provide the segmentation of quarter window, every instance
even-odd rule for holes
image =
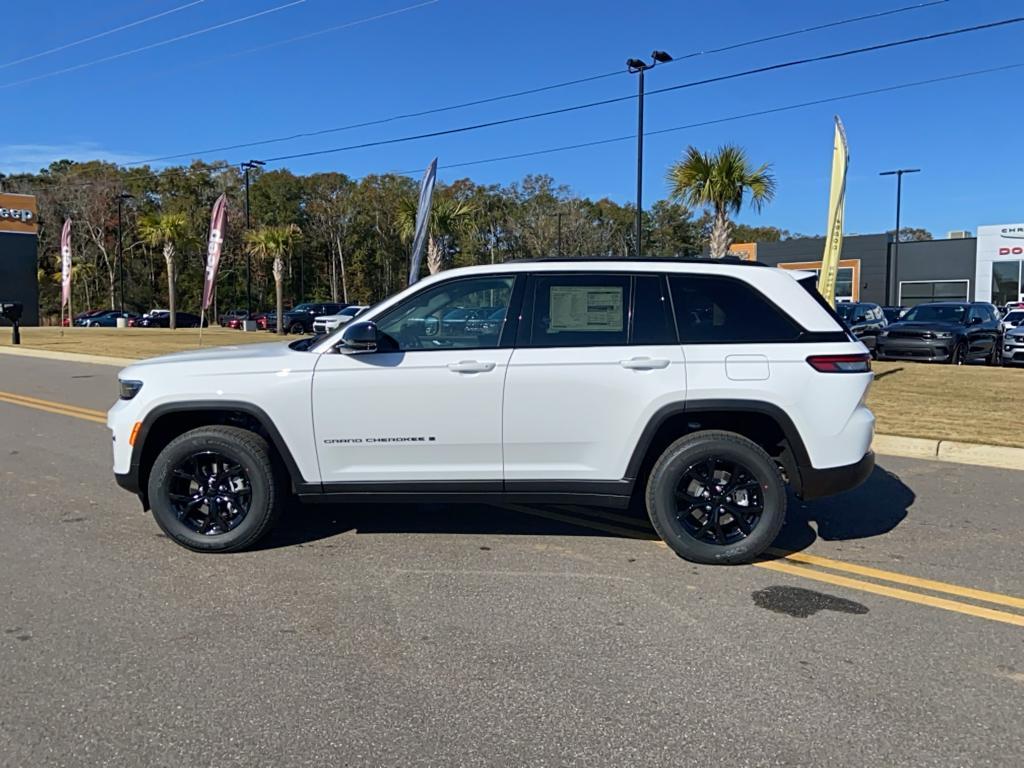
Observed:
[[[378,330],[391,340],[394,347],[401,351],[446,349],[494,348],[498,346],[505,322],[514,282],[513,276],[488,276],[447,281],[418,293],[381,317],[377,322]]]
[[[669,280],[680,340],[683,343],[765,343],[790,342],[798,339],[802,331],[798,325],[754,288],[741,280],[712,276],[690,275],[670,275]]]

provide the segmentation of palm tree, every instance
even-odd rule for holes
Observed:
[[[161,247],[166,264],[168,287],[169,329],[176,329],[176,293],[175,289],[176,273],[175,258],[176,248],[186,237],[188,222],[186,215],[181,213],[163,213],[145,216],[140,223],[139,228],[141,239],[152,247]]]
[[[261,261],[272,260],[276,295],[276,329],[278,334],[283,334],[283,290],[284,256],[289,254],[294,243],[301,235],[301,231],[297,225],[291,224],[283,226],[268,226],[247,232],[245,239],[251,254]]]
[[[441,198],[433,201],[428,222],[427,257],[428,270],[432,276],[445,268],[451,246],[451,240],[456,236],[470,230],[474,223],[474,208],[470,203],[450,198]],[[406,240],[412,240],[415,234],[417,203],[415,199],[404,198],[399,213],[399,224],[401,237]]]
[[[744,196],[748,191],[750,205],[758,212],[774,198],[776,182],[768,163],[755,168],[749,161],[743,149],[734,145],[724,145],[713,155],[703,153],[693,146],[688,147],[684,158],[670,166],[667,175],[671,198],[692,208],[709,207],[714,215],[709,249],[713,258],[722,258],[727,254],[731,239],[732,224],[730,214],[738,214],[744,202]]]

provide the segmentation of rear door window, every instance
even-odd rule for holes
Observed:
[[[797,341],[803,331],[796,323],[752,286],[738,279],[708,275],[670,275],[669,280],[680,341],[685,344],[724,343],[773,343]]]

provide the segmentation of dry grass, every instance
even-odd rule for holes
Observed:
[[[1024,401],[1024,368],[1007,369],[974,365],[957,367],[945,365],[903,362],[875,362],[876,379],[867,402],[877,416],[877,432],[887,434],[1024,447],[1024,421],[1016,410]],[[22,330],[22,344],[27,348],[140,359],[198,347],[198,330],[66,328],[62,337],[58,328],[27,328]],[[203,347],[275,341],[278,336],[264,332],[246,333],[230,329],[210,328],[203,332]],[[10,330],[4,327],[0,332],[0,344],[10,344]]]
[[[192,329],[128,328],[124,329],[104,328],[65,328],[62,336],[58,327],[22,328],[22,346],[26,348],[94,355],[139,359],[199,348],[199,329]],[[277,341],[279,336],[266,332],[245,332],[217,327],[202,329],[203,348],[211,347]],[[0,328],[0,345],[9,345],[11,340],[10,328]]]
[[[886,434],[1024,447],[1024,420],[1016,410],[1024,401],[1024,368],[1002,368],[977,365],[961,366],[907,362],[876,362],[873,366],[876,377],[867,402],[877,417],[876,432]]]

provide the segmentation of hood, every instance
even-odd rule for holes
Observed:
[[[279,341],[275,342],[214,347],[200,350],[179,352],[140,361],[131,367],[137,368],[171,364],[190,364],[247,360],[259,361],[260,360],[271,361],[277,358],[283,358],[299,354],[289,348],[288,343]]]
[[[1024,340],[1024,325],[1020,325],[1022,326],[1017,326],[1012,329],[1007,331],[1004,335],[1008,337],[1012,337],[1016,340]]]

